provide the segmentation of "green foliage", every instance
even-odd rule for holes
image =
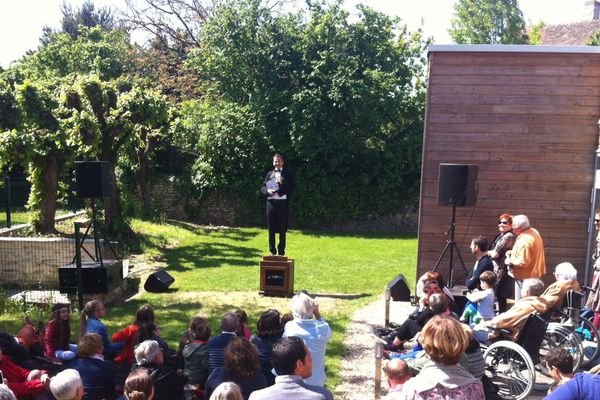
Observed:
[[[541,21],[536,24],[531,26],[529,30],[529,44],[534,45],[540,45],[542,44],[541,39],[542,31],[545,26],[546,26],[545,22]]]
[[[208,94],[201,102],[188,104],[183,107],[176,137],[199,154],[194,171],[195,182],[201,191],[223,188],[234,189],[257,208],[262,205],[257,196],[260,180],[269,166],[272,153],[276,151],[284,154],[288,166],[295,172],[297,189],[294,200],[294,214],[300,224],[321,223],[363,217],[369,213],[388,213],[402,201],[415,195],[418,185],[425,91],[423,54],[425,43],[418,32],[412,35],[396,20],[362,6],[357,20],[352,22],[339,3],[310,3],[308,18],[302,14],[273,14],[257,0],[225,2],[217,8],[214,16],[205,23],[200,47],[192,53],[189,63],[198,73],[200,81]],[[376,194],[368,197],[365,192]]]
[[[587,45],[592,46],[599,46],[600,44],[600,30],[597,31],[591,35],[587,43]]]
[[[463,44],[524,44],[528,43],[525,27],[525,22],[517,0],[458,0],[454,7],[455,13],[451,21],[450,36],[456,43]]]

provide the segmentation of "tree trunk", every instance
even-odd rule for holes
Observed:
[[[32,187],[32,190],[38,190],[41,197],[39,200],[39,219],[34,222],[34,228],[38,233],[47,234],[52,234],[57,233],[55,226],[55,219],[57,204],[58,192],[59,160],[55,157],[50,157],[39,160],[39,164],[40,177],[39,182],[33,182],[34,186],[40,184],[39,188]]]
[[[122,210],[119,191],[116,180],[116,167],[117,159],[112,157],[104,160],[109,162],[108,175],[109,196],[104,199],[106,231],[113,233],[118,232],[125,224],[122,215]]]
[[[151,217],[153,213],[152,206],[150,189],[149,180],[149,166],[148,159],[142,155],[141,157],[137,157],[138,159],[138,165],[134,169],[134,173],[138,189],[139,196],[141,201],[142,211],[145,217]]]

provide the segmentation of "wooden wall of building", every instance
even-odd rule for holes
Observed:
[[[497,233],[497,217],[500,213],[525,214],[544,239],[548,272],[552,272],[557,262],[570,261],[577,267],[582,280],[584,274],[595,157],[598,141],[598,121],[600,117],[600,53],[540,51],[526,45],[514,51],[494,51],[500,46],[491,46],[482,51],[464,51],[469,46],[455,46],[459,51],[452,51],[453,46],[432,46],[429,55],[429,86],[424,139],[419,230],[418,273],[432,268],[444,247],[451,218],[451,208],[437,205],[439,163],[478,164],[478,199],[475,207],[457,209],[456,241],[469,271],[475,261],[469,250],[470,239],[480,234],[491,240]],[[438,271],[447,274],[447,256]],[[462,269],[456,261],[455,274],[462,275]]]

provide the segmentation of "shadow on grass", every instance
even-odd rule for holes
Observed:
[[[313,236],[327,238],[345,237],[348,238],[377,239],[417,239],[417,233],[395,232],[396,231],[385,232],[363,231],[333,231],[329,230],[325,231],[310,229],[312,230],[297,230],[297,232],[307,236]]]
[[[239,246],[234,246],[226,243],[219,242],[215,243],[205,243],[195,246],[186,246],[173,249],[165,249],[161,251],[164,259],[169,265],[169,270],[181,272],[198,268],[214,268],[226,265],[245,267],[255,267],[257,264],[257,258],[261,257],[262,253],[255,249]]]
[[[212,227],[201,226],[185,222],[186,221],[168,220],[169,224],[199,235],[217,235],[227,239],[239,241],[247,241],[259,235],[259,232],[253,232],[237,228],[221,227]]]

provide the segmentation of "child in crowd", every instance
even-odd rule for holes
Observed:
[[[240,328],[237,336],[241,336],[247,338],[245,339],[250,339],[252,335],[250,330],[247,325],[248,321],[248,317],[246,312],[243,309],[239,309],[235,311],[236,316],[237,315],[240,322]]]
[[[45,347],[45,356],[50,359],[68,361],[72,360],[76,357],[77,345],[70,343],[71,332],[70,325],[70,307],[66,304],[55,304],[52,308],[53,317],[46,326],[44,343]]]
[[[102,302],[98,300],[92,300],[87,303],[81,313],[79,336],[80,338],[87,333],[97,333],[102,337],[104,349],[104,357],[107,359],[111,359],[123,349],[125,343],[124,342],[112,344],[109,338],[106,325],[99,319],[102,318],[106,315],[106,310]]]
[[[0,348],[0,370],[2,373],[6,384],[15,395],[19,398],[23,398],[29,396],[36,400],[46,398],[46,388],[50,381],[48,373],[43,370],[27,370],[13,363],[9,357],[4,355]]]
[[[200,316],[196,316],[191,321],[189,330],[189,334],[191,341],[183,348],[182,353],[184,361],[184,373],[189,379],[189,385],[192,385],[195,392],[198,398],[204,398],[204,387],[209,375],[209,370],[208,359],[209,357],[207,344],[211,334],[211,330],[206,317]]]
[[[469,302],[465,307],[460,320],[470,324],[476,324],[482,321],[486,321],[492,319],[494,316],[494,287],[496,283],[497,277],[495,273],[491,271],[484,271],[480,276],[480,285],[482,290],[476,289],[466,295]]]
[[[155,316],[152,307],[146,305],[141,307],[137,310],[135,318],[132,325],[130,325],[124,329],[112,335],[112,341],[115,343],[124,343],[124,347],[120,354],[115,357],[115,362],[132,363],[135,361],[134,352],[134,340],[140,326],[146,322],[155,322]]]
[[[545,356],[545,360],[549,372],[555,383],[548,389],[548,395],[559,386],[567,382],[574,377],[574,372],[573,370],[574,362],[572,355],[565,349],[561,347],[557,347],[549,350]]]

